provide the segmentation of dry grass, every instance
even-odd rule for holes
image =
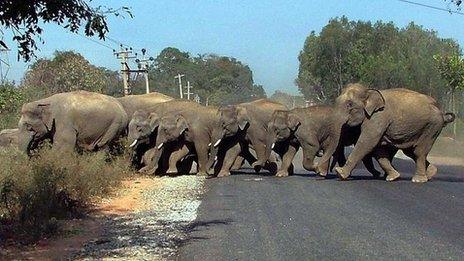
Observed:
[[[6,235],[6,238],[13,238],[17,237],[31,241],[56,232],[58,228],[58,220],[80,216],[92,202],[96,198],[107,195],[112,189],[118,186],[123,178],[127,176],[130,171],[127,157],[122,156],[113,158],[102,152],[81,155],[75,154],[64,154],[48,149],[42,150],[38,155],[31,159],[19,151],[8,149],[0,152],[0,234]]]

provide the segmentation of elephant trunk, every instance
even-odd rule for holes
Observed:
[[[219,148],[219,146],[214,146],[214,144],[211,144],[210,147],[210,155],[206,166],[208,170],[211,170],[213,167],[216,161]]]
[[[32,148],[32,144],[34,139],[34,135],[33,134],[27,131],[20,131],[18,135],[18,149],[28,154],[31,152],[29,151],[35,148]]]

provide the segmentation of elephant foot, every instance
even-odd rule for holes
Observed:
[[[341,180],[345,180],[349,177],[350,173],[346,173],[346,171],[341,167],[335,167],[334,170]]]
[[[277,172],[275,176],[278,177],[285,177],[289,176],[289,175],[288,171],[281,170]]]
[[[174,168],[169,168],[166,172],[166,174],[170,175],[175,174],[179,173],[178,172],[178,170]]]
[[[209,176],[209,174],[205,171],[198,171],[196,175],[199,176]]]
[[[437,171],[437,167],[431,164],[428,165],[430,166],[428,166],[426,171],[426,175],[429,180],[435,175],[436,175]]]
[[[257,161],[253,163],[252,166],[252,167],[255,171],[255,172],[259,173],[262,168],[262,166],[263,164]]]
[[[228,171],[224,171],[222,170],[218,173],[217,177],[226,177],[231,175],[232,174]]]
[[[269,171],[271,174],[275,174],[276,173],[278,168],[276,163],[274,162],[270,162],[266,164],[265,169]]]
[[[391,171],[386,177],[386,181],[389,181],[390,182],[395,180],[399,178],[400,176],[400,174],[396,171]]]
[[[417,183],[424,183],[428,181],[428,179],[426,175],[417,175],[417,174],[413,176],[412,181],[412,182]]]
[[[315,173],[320,176],[322,177],[326,177],[327,175],[327,171],[328,173],[327,169],[324,169],[318,166],[315,168],[314,169]]]

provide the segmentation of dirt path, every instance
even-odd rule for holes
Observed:
[[[176,250],[185,238],[189,225],[196,217],[196,212],[200,202],[198,198],[202,194],[204,178],[193,176],[181,176],[173,178],[169,177],[155,178],[139,177],[124,181],[120,190],[116,192],[114,196],[101,201],[89,217],[81,220],[66,221],[63,225],[63,234],[54,239],[44,240],[31,247],[25,249],[13,248],[8,249],[6,259],[17,260],[65,260],[69,259],[78,260],[113,260],[117,259],[126,260],[130,259],[145,260],[163,260],[175,255]]]

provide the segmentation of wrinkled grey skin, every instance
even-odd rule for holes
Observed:
[[[21,150],[28,153],[36,148],[43,140],[50,139],[52,143],[52,148],[67,152],[72,151],[77,147],[82,149],[91,151],[106,147],[118,138],[123,134],[127,125],[127,115],[120,103],[115,98],[101,94],[84,91],[73,92],[56,94],[47,98],[23,105],[19,124],[18,145]]]
[[[212,127],[215,121],[217,108],[211,107],[206,107],[194,102],[183,100],[177,100],[159,104],[150,108],[149,111],[157,114],[160,119],[166,116],[173,116],[180,115],[184,117],[189,124],[188,132],[190,135],[185,140],[186,146],[190,144],[192,148],[182,149],[187,156],[194,150],[198,160],[198,175],[207,175],[208,171],[207,165],[209,148],[207,144],[211,143]],[[160,129],[159,120],[157,125],[150,124],[149,113],[145,112],[145,116],[139,117],[134,117],[129,125],[129,141],[133,141],[137,140],[137,145],[140,140],[138,137],[145,138],[150,137],[150,135],[155,136],[155,144],[150,145],[158,150],[157,152],[152,154],[149,160],[155,167],[164,151],[164,143],[169,142],[179,136],[181,132],[172,134],[172,136],[166,135],[165,130]],[[179,128],[185,128],[185,121],[175,121],[184,125],[175,126]],[[164,124],[165,127],[171,127]]]
[[[141,160],[144,167],[140,169],[141,172],[154,173],[159,169],[162,170],[166,166],[158,166],[160,160],[163,162],[167,161],[161,158],[162,155],[158,155],[158,151],[155,147],[160,119],[164,114],[177,113],[190,109],[191,106],[199,106],[193,102],[184,100],[174,100],[156,104],[143,110],[139,110],[134,113],[128,127],[128,143],[135,153],[135,158],[140,161]],[[182,145],[176,148],[172,147],[172,151],[165,153],[166,157],[172,157],[170,154],[181,149],[185,154],[185,149]],[[175,165],[170,164],[167,172],[170,173],[175,171]],[[182,153],[179,151],[180,155],[174,154],[175,157],[180,157]]]
[[[335,116],[333,108],[329,106],[318,105],[305,108],[298,108],[288,111],[278,111],[274,112],[272,119],[269,123],[268,128],[270,130],[274,144],[272,146],[282,159],[282,163],[276,176],[281,177],[285,177],[293,172],[292,162],[297,151],[301,147],[303,151],[303,167],[309,171],[313,171],[322,176],[326,176],[329,168],[329,161],[322,165],[316,165],[314,159],[320,150],[327,151],[338,143],[338,147],[333,155],[333,166],[336,162],[341,166],[345,165],[344,147],[355,143],[359,134],[355,131],[351,129],[347,130],[343,129],[344,122]],[[380,173],[374,169],[371,157],[367,157],[363,161],[369,171],[377,178]],[[340,140],[338,140],[341,132],[342,133]]]
[[[233,105],[222,107],[218,110],[219,114],[219,121],[214,130],[215,136],[221,137],[213,142],[211,146],[212,155],[216,155],[218,148],[224,139],[234,137],[239,144],[243,147],[249,146],[254,149],[257,155],[257,160],[251,165],[258,173],[262,167],[266,168],[274,173],[275,163],[269,164],[272,149],[270,147],[272,143],[267,127],[268,123],[271,119],[273,112],[277,110],[286,110],[286,106],[266,99],[261,99],[252,102],[244,103],[237,105]]]
[[[389,161],[392,152],[400,149],[416,162],[416,170],[412,182],[426,182],[434,176],[437,171],[436,167],[429,163],[426,158],[443,127],[454,120],[454,114],[441,112],[437,103],[433,98],[407,89],[397,89],[377,90],[369,89],[359,84],[349,84],[336,100],[335,107],[340,116],[344,117],[349,126],[361,126],[361,134],[352,152],[349,156],[345,166],[334,168],[341,179],[346,179],[359,161],[376,148],[381,148],[375,156],[384,170],[389,168],[384,164]],[[393,169],[388,171],[387,180],[392,181],[399,177],[399,173]]]
[[[7,147],[14,146],[18,146],[18,137],[19,129],[5,129],[1,131],[0,132],[0,147]]]
[[[171,142],[178,142],[179,139],[184,140],[189,148],[189,153],[196,152],[198,163],[198,170],[197,175],[208,175],[209,167],[208,163],[209,155],[209,146],[212,142],[212,137],[213,129],[217,121],[217,108],[213,107],[207,107],[194,103],[188,108],[190,109],[179,113],[168,115],[161,120],[158,135],[156,142],[156,147],[162,152],[164,144]]]
[[[130,95],[118,98],[117,99],[121,104],[126,112],[128,116],[128,121],[130,121],[135,112],[139,110],[146,110],[153,106],[163,102],[174,100],[175,99],[171,97],[158,92],[152,92],[148,94],[134,95]]]

